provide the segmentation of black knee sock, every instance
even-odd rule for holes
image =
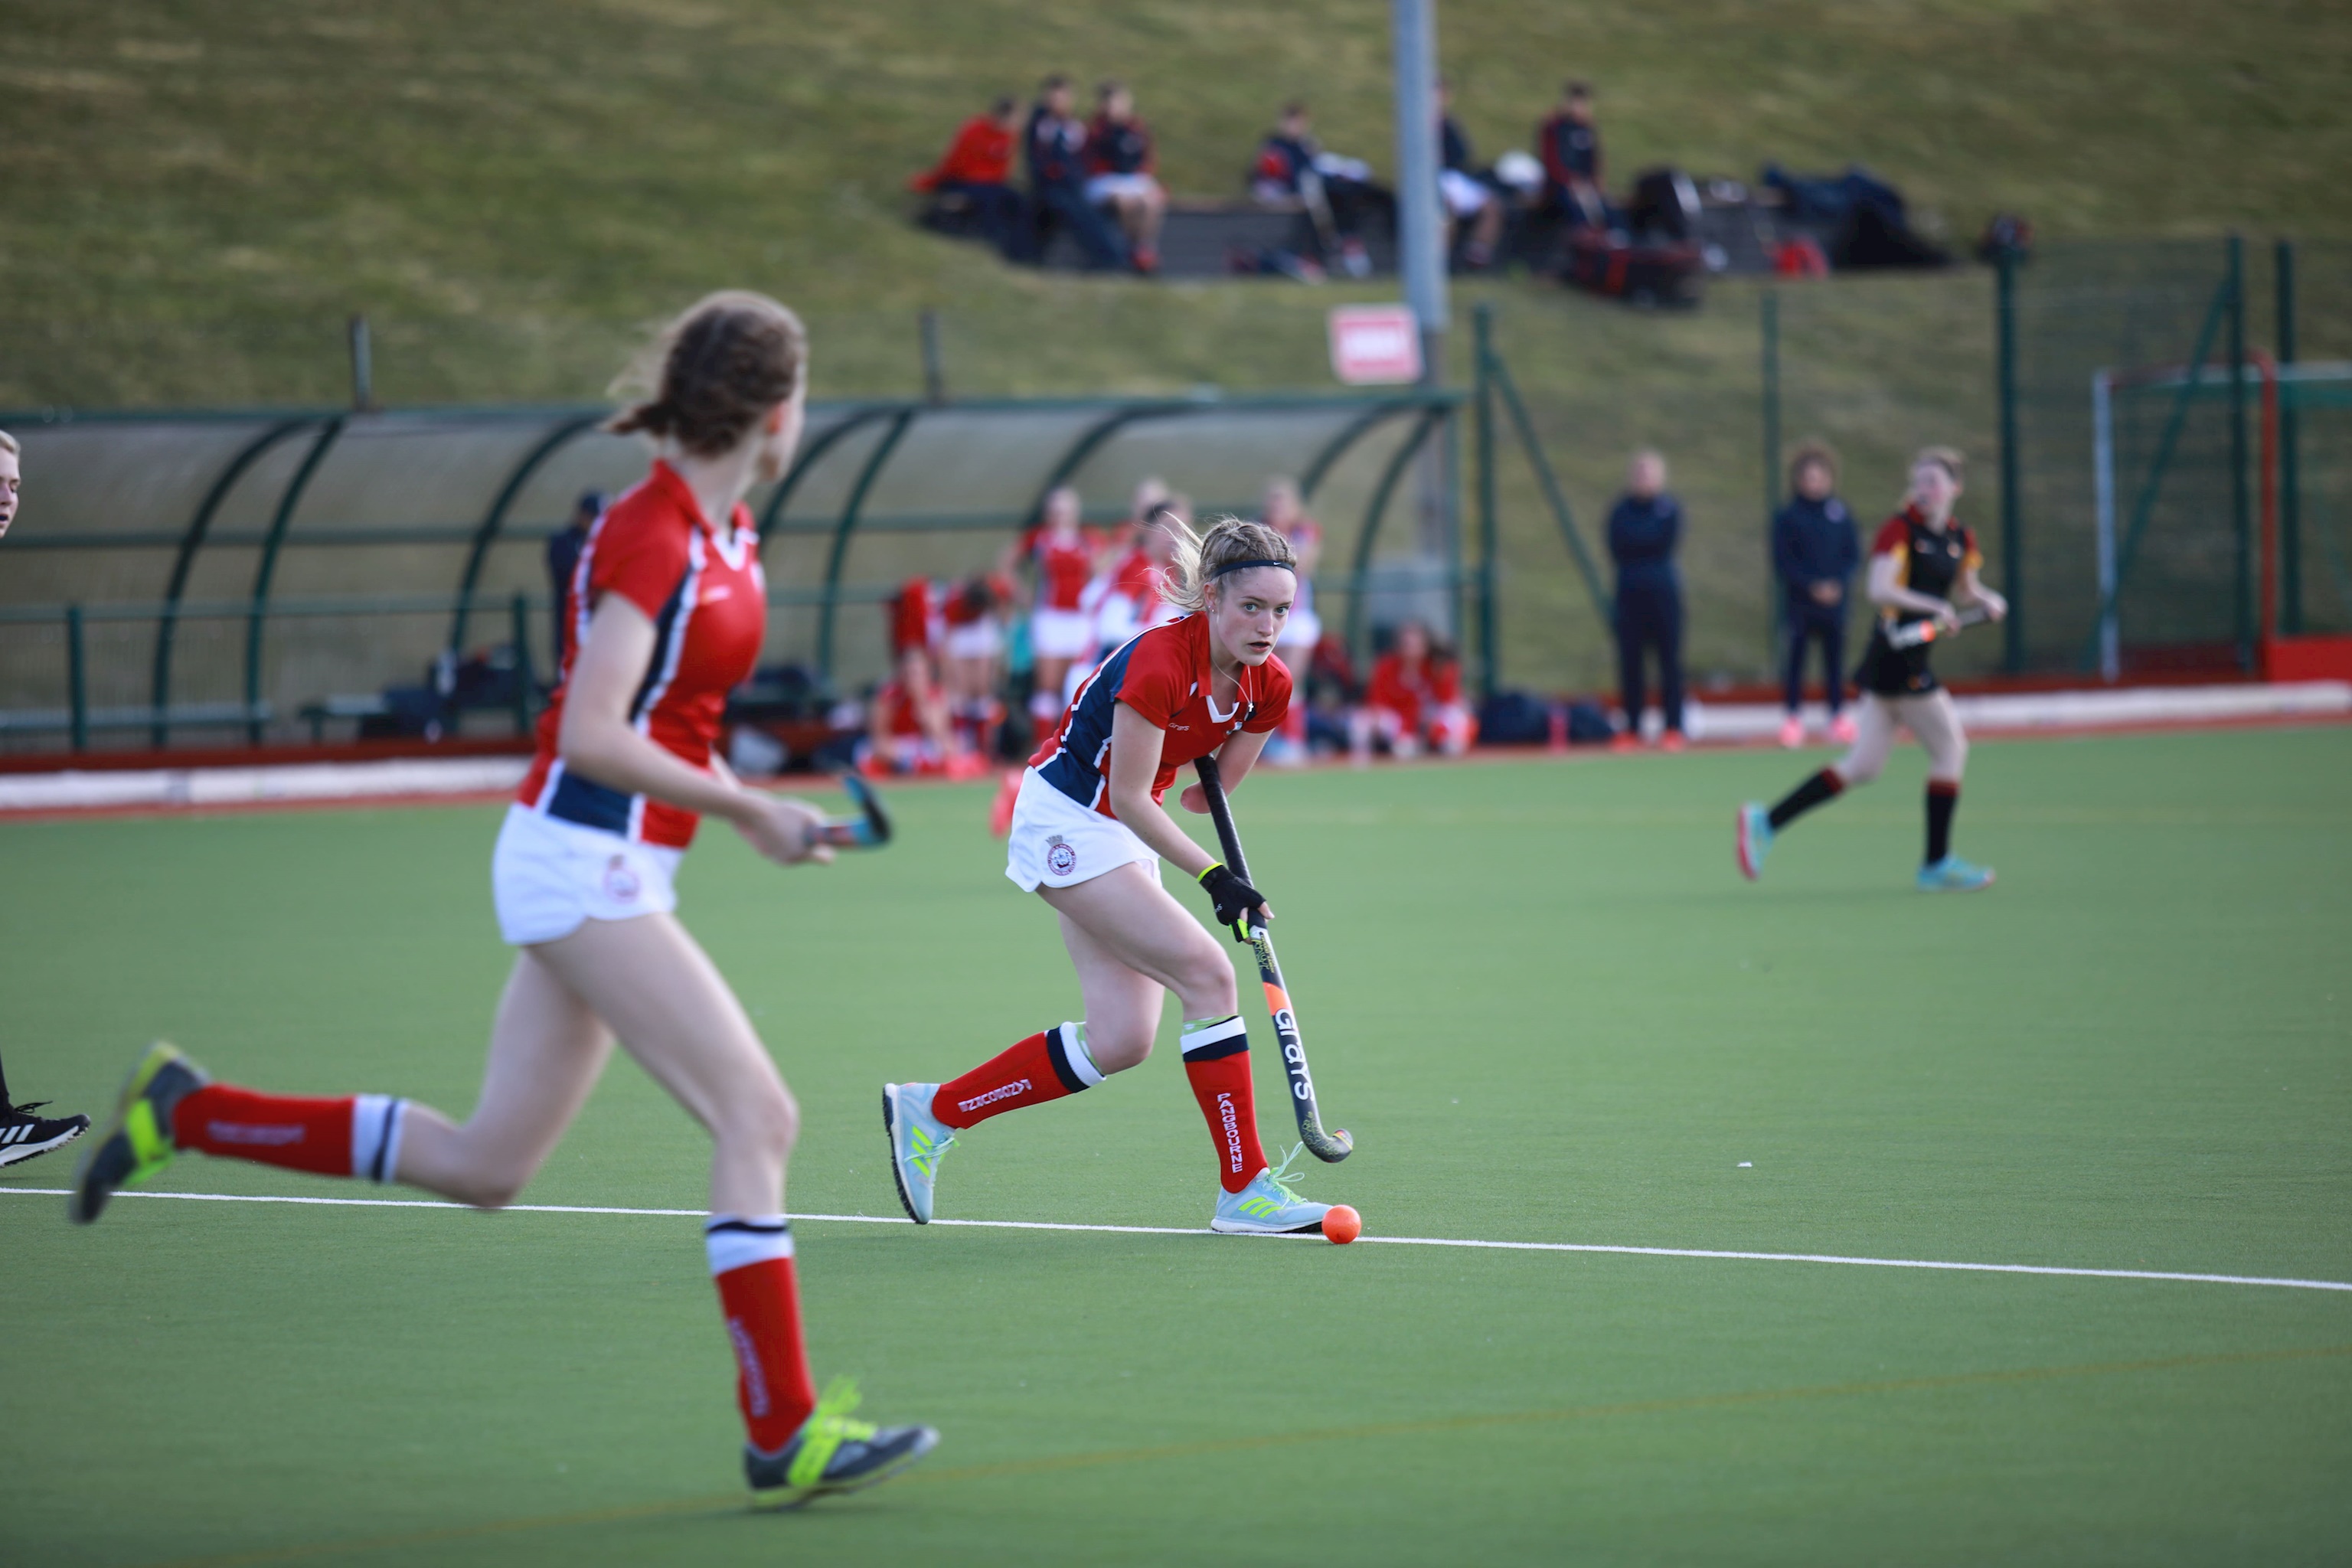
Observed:
[[[15,1104],[8,1092],[4,1064],[0,1064],[0,1114],[4,1114]]]
[[[1932,865],[1946,858],[1949,850],[1950,828],[1959,793],[1959,785],[1956,783],[1930,779],[1927,786],[1926,799],[1927,838],[1926,863]]]
[[[1805,812],[1842,793],[1845,784],[1834,768],[1824,768],[1809,777],[1770,809],[1769,825],[1777,831]]]

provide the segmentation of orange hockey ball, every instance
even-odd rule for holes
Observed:
[[[1345,1245],[1356,1239],[1361,1233],[1361,1217],[1352,1206],[1343,1205],[1331,1206],[1323,1217],[1321,1229],[1328,1239],[1337,1245]]]

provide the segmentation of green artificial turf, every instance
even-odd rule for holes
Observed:
[[[943,1447],[908,1480],[793,1518],[750,1518],[736,1502],[731,1377],[692,1218],[123,1201],[79,1232],[50,1197],[0,1195],[0,1487],[10,1558],[31,1562],[1823,1563],[2340,1562],[2352,1544],[2352,1294],[2234,1286],[1688,1258],[823,1223],[798,1227],[816,1368],[861,1377],[872,1415],[938,1423]],[[1304,1188],[1360,1207],[1369,1233],[2352,1279],[2347,937],[2352,935],[2352,727],[1979,745],[1958,843],[2001,872],[1985,896],[1927,899],[1908,885],[1918,840],[1918,757],[1788,833],[1758,887],[1731,867],[1730,807],[1786,787],[1812,759],[1763,751],[1261,776],[1237,798],[1332,1120],[1355,1131],[1359,1153]],[[440,807],[0,826],[2,1046],[17,1092],[98,1110],[142,1040],[165,1031],[223,1077],[291,1091],[395,1090],[464,1110],[503,967],[484,886],[495,808]],[[1073,1009],[1074,990],[1045,912],[1003,883],[981,790],[899,791],[900,843],[821,871],[780,873],[714,832],[683,876],[684,911],[755,1013],[806,1110],[789,1203],[796,1213],[894,1213],[875,1101],[884,1079],[944,1076]],[[1211,1153],[1171,1050],[1079,1100],[991,1122],[948,1160],[943,1216],[1196,1227],[1211,1207]],[[525,1202],[695,1209],[706,1144],[633,1066],[617,1065]],[[373,1190],[192,1156],[156,1184],[191,1192],[372,1196]],[[5,1189],[61,1185],[55,1156],[0,1175]],[[1259,1052],[1269,1141],[1283,1128],[1277,1074]]]

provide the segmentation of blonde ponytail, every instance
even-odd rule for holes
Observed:
[[[1167,530],[1173,541],[1173,559],[1168,570],[1163,594],[1168,602],[1189,613],[1206,608],[1220,569],[1243,562],[1265,562],[1297,573],[1296,555],[1288,540],[1267,525],[1226,515],[1214,521],[1205,535],[1197,533],[1173,511],[1163,509],[1152,525]]]

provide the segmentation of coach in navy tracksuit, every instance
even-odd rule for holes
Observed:
[[[1781,738],[1784,744],[1801,744],[1803,731],[1801,716],[1805,654],[1810,642],[1819,641],[1832,733],[1842,739],[1844,683],[1843,654],[1850,582],[1861,561],[1860,541],[1853,514],[1835,495],[1835,458],[1826,446],[1811,442],[1798,450],[1790,464],[1791,499],[1773,519],[1772,562],[1783,591],[1783,622],[1787,643],[1784,669],[1785,718]]]
[[[1615,743],[1622,749],[1636,744],[1647,691],[1644,655],[1654,651],[1658,664],[1666,748],[1680,749],[1683,741],[1682,595],[1673,559],[1684,524],[1680,504],[1664,491],[1667,466],[1659,452],[1646,449],[1636,454],[1629,466],[1627,493],[1615,503],[1608,520],[1608,546],[1617,568],[1615,611],[1622,704],[1627,726]]]

